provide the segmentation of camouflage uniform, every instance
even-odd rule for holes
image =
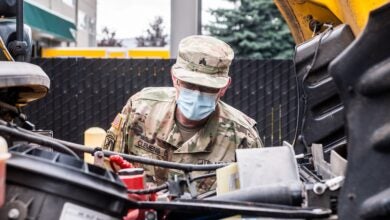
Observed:
[[[146,88],[131,97],[120,114],[116,117],[107,133],[104,148],[109,150],[142,156],[162,160],[182,163],[201,164],[231,162],[235,160],[235,149],[242,148],[262,147],[262,143],[255,128],[255,121],[222,101],[218,101],[216,109],[209,118],[205,125],[193,136],[184,143],[178,126],[175,121],[176,97],[176,88],[162,87],[159,88]],[[195,53],[190,55],[191,50],[182,52],[179,45],[179,55],[177,63],[173,66],[172,73],[181,80],[190,82],[194,74],[200,71],[205,75],[212,75],[212,77],[201,77],[195,84],[208,86],[213,85],[217,88],[226,85],[227,72],[233,55],[218,51],[226,59],[218,58],[215,63],[209,62],[208,55]],[[168,173],[167,169],[156,167],[144,166],[148,173],[155,176],[159,180],[166,180]],[[190,62],[185,63],[188,57],[196,57],[202,62],[200,66]],[[213,45],[207,45],[207,49]],[[213,54],[211,50],[206,52]]]

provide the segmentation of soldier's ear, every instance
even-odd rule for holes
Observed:
[[[231,83],[231,79],[229,76],[229,80],[226,86],[222,88],[221,89],[219,94],[219,98],[224,96],[227,90]]]
[[[177,100],[179,92],[178,80],[174,75],[171,69],[171,75],[173,86],[176,90],[176,100]]]
[[[177,86],[177,79],[174,75],[171,69],[171,77],[173,85],[176,89]]]

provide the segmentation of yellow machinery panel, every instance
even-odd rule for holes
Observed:
[[[313,32],[321,32],[322,30],[315,29],[319,26],[315,24],[331,24],[336,26],[342,23],[350,25],[351,28],[356,36],[363,30],[368,20],[369,12],[385,4],[390,2],[390,0],[274,0],[276,4],[289,26],[295,41],[298,44],[303,42],[313,37]]]

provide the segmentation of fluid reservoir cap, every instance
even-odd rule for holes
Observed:
[[[84,144],[87,146],[96,147],[101,146],[104,141],[106,135],[106,131],[104,129],[97,127],[90,127],[92,128],[88,128],[84,133]]]

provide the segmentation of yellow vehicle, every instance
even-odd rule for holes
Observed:
[[[299,92],[299,119],[296,142],[292,145],[285,143],[283,147],[269,147],[258,149],[239,149],[237,167],[230,167],[225,164],[187,164],[156,160],[146,157],[88,148],[84,146],[35,133],[18,106],[42,97],[49,91],[50,79],[38,66],[22,62],[0,62],[0,127],[1,135],[9,139],[0,142],[0,156],[4,155],[0,169],[0,219],[216,219],[220,219],[239,214],[248,217],[287,219],[324,219],[357,220],[390,219],[390,101],[390,2],[385,0],[275,0],[290,27],[297,45],[294,60]],[[132,188],[123,182],[136,178],[145,184],[144,171],[139,169],[123,169],[118,175],[98,166],[104,164],[104,157],[111,157],[119,164],[125,159],[131,162],[157,166],[166,169],[183,170],[184,176],[176,175],[172,180],[156,187],[144,188]],[[157,57],[155,51],[132,53],[126,50],[106,48],[85,49],[71,48],[49,48],[44,52],[44,57],[133,58]],[[219,174],[217,168],[228,168],[231,173],[222,182],[236,191],[215,196],[215,192],[197,193],[193,181],[214,176],[218,179]],[[94,155],[94,165],[84,163],[77,153],[86,153]],[[7,142],[14,144],[10,149],[12,158],[5,152]],[[156,202],[149,198],[149,194],[161,192]],[[209,171],[203,175],[192,175],[191,171]],[[104,132],[94,129],[89,131],[92,135]],[[13,123],[15,118],[23,123],[23,127]],[[4,171],[4,160],[7,159],[7,177]],[[70,90],[78,87],[69,87],[69,82],[64,82]],[[77,112],[78,103],[72,103]],[[241,188],[237,189],[237,179]],[[8,53],[3,56],[10,59]],[[61,69],[65,66],[53,66]],[[170,193],[164,196],[165,190]]]
[[[339,177],[345,177],[341,184],[341,191],[332,195],[332,190],[317,192],[323,198],[337,196],[337,208],[331,211],[337,214],[337,219],[390,219],[389,202],[390,195],[389,150],[390,131],[389,127],[390,97],[390,0],[274,0],[289,26],[297,46],[296,47],[294,61],[298,84],[299,104],[297,133],[294,145],[295,151],[309,156],[314,167],[313,172],[325,183],[334,174],[332,169],[344,170]],[[332,205],[324,200],[308,196],[308,204],[331,207]],[[336,152],[344,152],[339,155],[348,161],[343,165],[334,161]],[[309,173],[301,169],[301,178]],[[301,166],[310,169],[307,165],[301,164]]]
[[[389,0],[312,0],[274,0],[276,4],[289,26],[295,41],[298,44],[303,42],[313,37],[313,32],[318,33],[325,29],[321,26],[324,24],[329,24],[335,26],[342,24],[348,24],[351,28],[356,37],[363,31],[363,29],[367,23],[370,12],[390,2]]]

